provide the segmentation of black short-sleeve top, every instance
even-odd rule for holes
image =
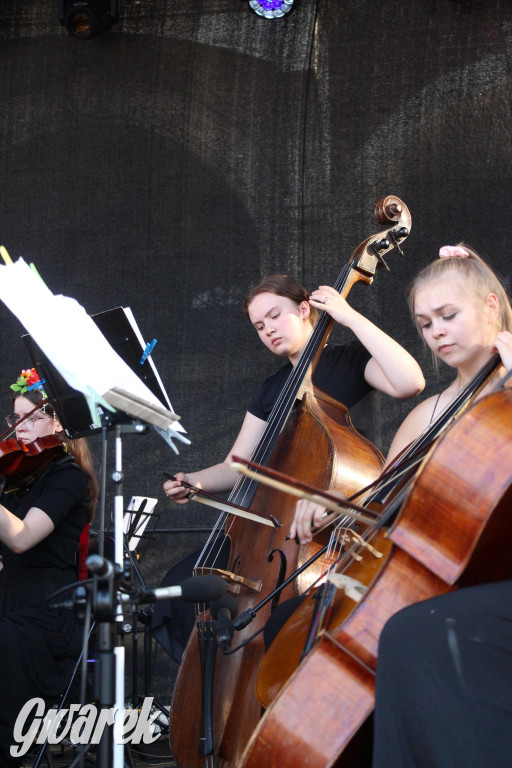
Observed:
[[[318,361],[313,377],[314,385],[350,409],[364,397],[373,390],[364,377],[365,368],[371,356],[367,349],[357,340],[344,345],[326,345]],[[248,411],[255,416],[266,421],[292,369],[290,362],[265,380],[253,397],[248,407]]]
[[[4,493],[1,498],[1,503],[19,519],[23,519],[31,507],[39,508],[49,516],[55,527],[51,534],[26,552],[15,554],[4,543],[2,547],[3,565],[6,570],[32,568],[50,568],[69,569],[75,567],[77,549],[81,533],[86,523],[89,499],[88,480],[87,474],[76,464],[70,455],[52,462],[49,468],[45,469],[27,489],[10,493]]]

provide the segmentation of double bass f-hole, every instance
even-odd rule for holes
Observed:
[[[276,555],[278,555],[280,560],[277,580],[274,587],[274,590],[278,590],[279,588],[284,582],[286,574],[287,562],[284,552],[278,548],[273,548],[270,552],[267,558],[267,562],[271,563]],[[275,610],[279,602],[280,596],[280,591],[277,591],[271,603],[271,611]]]

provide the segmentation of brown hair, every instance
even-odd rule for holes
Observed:
[[[460,242],[458,246],[463,248],[470,254],[465,258],[456,257],[444,258],[439,258],[420,271],[413,281],[408,291],[408,301],[410,312],[415,322],[414,306],[417,292],[430,282],[442,279],[450,280],[459,279],[468,295],[476,304],[483,303],[489,294],[493,293],[497,296],[499,304],[498,326],[500,330],[512,331],[512,308],[506,292],[499,278],[480,256],[472,249]]]
[[[307,291],[299,282],[289,275],[276,273],[271,273],[263,278],[258,284],[251,288],[244,300],[244,310],[246,315],[249,316],[249,306],[255,297],[262,293],[270,293],[288,298],[299,306],[304,301],[309,302],[309,295]],[[314,325],[318,316],[318,311],[311,306],[310,319],[311,325]]]
[[[89,497],[87,523],[92,521],[99,495],[99,485],[93,467],[92,459],[89,447],[85,439],[81,438],[76,440],[70,439],[66,434],[64,429],[56,434],[64,444],[77,463],[84,471],[88,475]],[[35,405],[39,405],[44,398],[44,393],[37,389],[29,391],[17,393],[13,399],[13,402],[21,396],[26,398]],[[58,416],[52,403],[48,402],[40,409],[47,415],[53,418]]]

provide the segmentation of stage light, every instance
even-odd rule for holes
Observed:
[[[249,0],[249,5],[256,14],[264,18],[281,18],[292,9],[294,0]]]
[[[119,18],[119,0],[59,0],[59,19],[70,35],[78,39],[87,40],[107,29]]]

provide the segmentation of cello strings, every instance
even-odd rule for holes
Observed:
[[[389,472],[368,487],[374,489],[364,502],[368,504],[379,494],[394,489],[398,481],[419,464],[424,457],[423,453],[418,456],[414,456],[414,452],[420,447],[427,447],[451,422],[465,403],[466,399],[476,395],[489,375],[496,366],[492,358],[455,399],[445,407],[433,424],[428,427],[406,450],[395,466],[391,467]],[[201,555],[202,556],[214,546],[222,527],[219,522],[218,526],[214,528]],[[358,497],[368,489],[362,489],[351,498]],[[386,516],[382,515],[381,526],[386,522]],[[294,386],[288,384],[284,389],[288,390]],[[278,416],[281,405],[281,398],[278,403]],[[272,421],[272,426],[275,431],[275,421]],[[303,360],[308,355],[303,355],[300,360]],[[339,525],[344,525],[343,518]],[[270,440],[273,433],[270,429]],[[390,515],[395,511],[391,508]],[[246,490],[250,484],[246,483]],[[369,540],[368,533],[365,540]]]
[[[355,494],[350,499],[356,498],[368,490],[372,491],[367,497],[361,501],[362,506],[369,504],[384,490],[392,491],[400,480],[409,472],[420,464],[425,457],[426,450],[416,455],[414,453],[423,447],[428,449],[457,416],[471,403],[485,384],[499,363],[499,359],[493,356],[480,370],[468,384],[443,410],[435,421],[415,440],[405,450],[388,472],[371,485]],[[350,550],[345,557],[337,561],[335,567],[337,572],[344,573],[353,561]],[[384,505],[379,528],[383,525],[396,510],[393,504]],[[415,477],[415,472],[409,479],[402,490],[399,498],[400,506]],[[366,530],[363,536],[365,542],[371,542],[377,532],[376,528]],[[346,523],[345,519],[341,518],[333,532],[333,537],[336,531]],[[320,597],[321,602],[328,599],[325,590]],[[333,557],[330,547],[324,558]],[[331,565],[326,571],[326,575],[334,569]],[[331,536],[330,544],[334,540]]]

